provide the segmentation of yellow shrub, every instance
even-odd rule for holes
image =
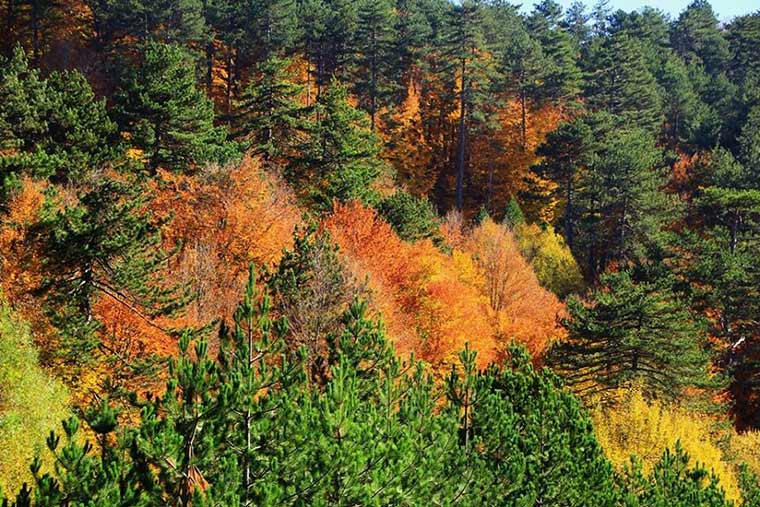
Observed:
[[[760,431],[749,431],[741,434],[733,434],[729,441],[729,451],[734,461],[738,463],[746,463],[750,470],[755,474],[760,476]]]
[[[621,401],[613,407],[605,407],[599,406],[592,411],[598,438],[608,457],[617,468],[629,464],[631,455],[638,455],[647,473],[660,458],[666,448],[672,448],[678,440],[689,455],[692,463],[699,463],[716,474],[729,500],[739,501],[740,495],[735,467],[726,460],[720,448],[716,445],[714,436],[711,432],[712,421],[708,417],[690,412],[682,408],[666,405],[660,402],[645,400],[639,391],[634,389],[626,393],[621,393]]]
[[[561,298],[573,293],[580,293],[583,289],[584,283],[580,269],[570,250],[562,237],[551,229],[543,229],[535,224],[519,226],[515,230],[515,235],[521,252],[531,264],[541,284]]]
[[[8,496],[18,489],[24,481],[31,482],[29,466],[36,452],[45,447],[45,438],[52,429],[60,429],[60,421],[67,416],[67,395],[62,385],[48,376],[39,366],[27,325],[15,316],[5,301],[0,299],[0,488]],[[50,454],[42,452],[43,457]]]

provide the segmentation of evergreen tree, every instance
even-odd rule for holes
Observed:
[[[241,15],[243,15],[246,38],[246,42],[256,61],[265,62],[277,57],[289,57],[299,36],[298,31],[296,0],[248,0],[242,3]]]
[[[504,214],[503,223],[511,229],[513,229],[521,225],[524,225],[526,221],[523,213],[516,199],[513,196],[508,203]]]
[[[593,132],[591,126],[582,118],[570,123],[564,123],[556,130],[548,135],[546,140],[538,149],[536,153],[545,158],[542,163],[532,168],[539,176],[549,179],[558,184],[552,198],[564,203],[565,207],[562,219],[564,227],[564,237],[569,247],[574,249],[576,229],[576,216],[575,203],[577,190],[582,174],[583,167],[591,163],[591,158],[593,154]]]
[[[146,189],[134,179],[108,176],[96,180],[90,187],[81,191],[75,204],[61,207],[50,206],[35,227],[35,235],[41,239],[44,255],[44,282],[41,288],[46,297],[53,321],[60,327],[67,341],[64,353],[75,362],[87,362],[97,354],[98,338],[95,332],[99,326],[91,310],[96,297],[105,297],[136,312],[145,319],[177,312],[187,301],[179,287],[166,286],[155,279],[154,275],[168,255],[159,248],[161,223],[153,219],[144,209],[148,195]]]
[[[194,65],[188,53],[177,46],[149,42],[144,49],[139,67],[127,70],[116,97],[119,121],[122,129],[129,133],[132,145],[143,152],[143,156],[152,172],[162,168],[175,171],[193,171],[206,163],[215,162],[222,163],[237,155],[237,148],[227,141],[226,130],[214,125],[213,104],[196,86]]]
[[[544,0],[536,5],[527,22],[529,32],[541,45],[543,55],[542,66],[541,85],[538,91],[539,99],[562,104],[575,99],[580,92],[582,76],[577,64],[579,55],[568,32],[561,27],[562,8],[552,0]]]
[[[665,178],[662,168],[661,152],[656,148],[653,136],[642,129],[610,131],[604,140],[601,149],[593,159],[588,171],[584,171],[578,198],[579,233],[576,248],[587,258],[590,274],[595,275],[611,261],[636,264],[646,259],[649,253],[664,245],[667,240],[665,227],[674,221],[678,209],[673,199],[664,192]],[[596,252],[605,252],[600,257]]]
[[[518,95],[521,107],[521,140],[523,148],[527,150],[527,122],[528,100],[539,101],[544,95],[541,91],[545,66],[543,51],[539,42],[531,37],[520,18],[510,25],[515,27],[510,30],[502,46],[502,59],[500,67],[500,71],[504,81],[504,86]]]
[[[384,106],[388,104],[395,91],[391,79],[393,75],[393,63],[391,57],[395,38],[393,9],[390,0],[365,0],[360,4],[358,13],[356,70],[353,80],[355,93],[359,99],[360,106],[370,114],[370,130],[375,131],[378,112]]]
[[[380,149],[379,139],[369,130],[365,114],[349,105],[347,89],[334,80],[330,87],[324,91],[315,107],[316,120],[307,126],[307,138],[302,150],[302,158],[293,162],[287,172],[288,179],[296,189],[303,189],[309,192],[309,196],[321,209],[330,209],[334,200],[345,201],[357,199],[370,204],[377,199],[372,184],[386,167],[379,157]]]
[[[450,12],[450,19],[445,39],[444,55],[452,61],[450,80],[450,87],[456,98],[458,114],[458,136],[456,156],[456,208],[462,211],[464,203],[464,184],[467,153],[467,140],[470,124],[478,112],[478,107],[484,99],[481,94],[486,87],[488,76],[487,71],[480,60],[480,53],[484,48],[482,21],[483,8],[479,0],[466,0],[460,5],[453,6]]]
[[[440,232],[440,219],[432,205],[426,198],[418,198],[402,190],[398,190],[397,192],[384,198],[379,204],[378,212],[393,228],[400,238],[406,241],[413,242],[425,239],[431,239],[434,243],[439,244],[443,241]]]
[[[676,149],[685,145],[698,143],[700,134],[705,131],[702,123],[706,121],[707,111],[707,106],[702,103],[694,88],[689,75],[687,66],[677,57],[672,56],[667,58],[660,70],[657,78],[662,88],[661,100],[663,105],[665,117],[665,135],[672,149]]]
[[[594,74],[588,79],[586,94],[589,98],[590,105],[597,110],[603,110],[620,116],[627,125],[646,129],[652,133],[658,133],[662,122],[662,109],[656,81],[648,68],[639,45],[625,33],[620,33],[607,39],[601,48],[598,62],[596,62]]]
[[[397,92],[405,90],[404,84],[411,78],[413,69],[422,67],[422,58],[429,52],[430,38],[432,34],[432,27],[425,10],[425,0],[397,0],[395,4],[396,14],[394,28],[395,38],[394,36],[391,56],[394,62],[394,74],[397,84]]]
[[[257,74],[248,85],[238,107],[239,125],[238,134],[246,139],[254,154],[261,155],[265,162],[286,161],[294,156],[291,149],[304,126],[304,111],[299,100],[302,89],[288,70],[291,61],[273,57],[259,65]]]
[[[727,28],[727,37],[729,42],[730,58],[728,65],[728,71],[734,81],[746,86],[757,79],[757,69],[760,62],[760,24],[760,13],[755,13],[735,18]]]
[[[186,44],[195,43],[205,40],[206,28],[203,0],[87,0],[88,5],[92,11],[94,28],[99,48],[106,49],[116,44],[126,44],[136,38],[142,43],[151,40],[167,43]]]
[[[571,35],[575,46],[578,51],[588,43],[591,35],[591,28],[589,25],[592,15],[587,12],[587,7],[581,0],[575,0],[570,6],[565,14],[565,18],[562,23],[563,28]]]
[[[337,248],[326,232],[317,233],[315,226],[308,226],[305,230],[297,231],[293,248],[285,251],[277,269],[268,280],[274,297],[274,307],[278,313],[286,317],[289,323],[288,338],[288,349],[291,354],[302,348],[306,351],[308,372],[314,382],[324,383],[329,376],[328,351],[328,336],[341,333],[343,314],[359,292],[359,288],[353,283],[337,253]]]
[[[0,184],[0,189],[11,184],[13,179],[23,174],[62,183],[79,183],[87,179],[91,172],[117,159],[121,155],[116,133],[116,126],[108,117],[104,101],[96,100],[93,92],[84,77],[78,72],[54,72],[45,80],[36,69],[31,69],[22,48],[17,46],[11,59],[0,62],[0,175],[3,180]]]
[[[591,295],[591,305],[575,297],[568,299],[569,318],[563,321],[569,335],[567,340],[557,344],[550,353],[550,362],[577,391],[584,395],[614,389],[632,382],[641,382],[650,395],[678,396],[686,386],[706,386],[708,356],[703,350],[705,339],[704,332],[695,318],[680,301],[666,290],[649,283],[635,283],[626,271],[604,275],[600,281],[600,285]]]
[[[645,478],[639,464],[635,460],[626,471],[624,480],[629,490],[635,499],[635,505],[658,507],[674,506],[683,507],[727,507],[733,504],[726,499],[723,491],[718,482],[717,477],[703,467],[698,463],[694,468],[689,468],[689,455],[682,450],[679,442],[676,442],[674,450],[666,449],[661,459],[654,467],[649,476]]]
[[[716,75],[724,69],[729,59],[729,50],[727,41],[720,27],[719,21],[711,6],[707,0],[693,0],[685,10],[681,12],[677,20],[673,23],[670,36],[672,47],[688,64],[702,65],[710,75]]]

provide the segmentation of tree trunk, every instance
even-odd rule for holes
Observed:
[[[524,88],[522,88],[521,93],[521,135],[522,147],[524,151],[527,150],[527,114],[526,110],[527,108],[526,104],[527,100],[526,92]]]
[[[306,74],[306,104],[307,108],[311,106],[311,77],[312,69],[311,71],[312,48],[312,43],[310,35],[308,35],[306,41],[305,56],[307,65]]]
[[[376,64],[377,53],[376,42],[376,34],[373,29],[371,37],[371,46],[372,50],[371,63],[370,99],[371,131],[374,132],[376,123],[376,75],[377,71]]]
[[[228,118],[228,122],[231,121],[232,109],[232,99],[233,77],[233,63],[232,48],[228,48],[226,58],[226,74],[227,72],[226,81],[226,113]]]
[[[33,35],[33,59],[35,66],[39,65],[39,56],[40,51],[39,34],[39,0],[33,0],[32,2],[31,19]]]
[[[466,82],[466,59],[463,55],[461,59],[461,82],[460,104],[459,127],[459,142],[457,160],[456,198],[456,207],[460,212],[463,208],[463,187],[464,171],[466,134],[465,130],[466,126],[466,95],[467,91]]]
[[[574,244],[574,224],[573,193],[574,188],[573,181],[573,175],[571,171],[568,177],[566,188],[566,199],[565,224],[565,238],[568,246],[571,250]]]
[[[210,97],[212,96],[213,78],[213,69],[215,49],[214,44],[213,38],[207,42],[206,49],[206,78],[205,76],[206,84],[205,82],[207,95]]]
[[[738,233],[741,221],[741,217],[739,213],[735,211],[731,225],[730,238],[730,246],[729,244],[730,253],[734,254],[738,245]]]

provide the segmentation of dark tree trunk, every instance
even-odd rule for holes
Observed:
[[[466,124],[466,95],[467,91],[466,78],[466,58],[461,57],[461,69],[462,89],[460,95],[459,133],[459,141],[457,157],[456,201],[456,207],[460,212],[463,208],[463,191],[464,169],[465,160]]]

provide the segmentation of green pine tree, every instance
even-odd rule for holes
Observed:
[[[214,115],[213,104],[197,87],[194,64],[189,54],[179,46],[156,43],[148,43],[144,48],[139,65],[126,71],[116,98],[120,127],[129,134],[131,144],[143,152],[143,157],[152,173],[161,168],[174,171],[191,172],[208,163],[222,163],[238,155],[237,147],[228,141],[225,129],[214,125]]]
[[[600,50],[593,74],[588,78],[586,93],[593,108],[606,111],[621,117],[628,127],[643,128],[654,134],[659,132],[662,122],[662,107],[656,81],[647,66],[640,44],[625,33],[621,32],[605,40]]]
[[[385,165],[379,158],[381,145],[378,137],[368,129],[366,114],[349,105],[347,89],[334,80],[330,87],[323,92],[314,108],[316,120],[307,126],[307,139],[301,150],[302,156],[291,164],[286,174],[290,182],[296,189],[308,192],[308,196],[320,209],[330,209],[334,200],[344,202],[356,199],[371,204],[377,199],[376,192],[371,186],[385,169]]]
[[[259,64],[256,74],[246,89],[238,108],[238,134],[246,140],[254,154],[261,155],[265,163],[278,162],[283,165],[294,157],[293,148],[304,127],[305,113],[299,99],[302,89],[288,70],[291,61],[273,57]]]
[[[0,61],[0,178],[0,188],[3,192],[21,175],[50,180],[57,183],[78,184],[89,177],[93,171],[117,160],[121,155],[115,124],[109,119],[104,101],[96,99],[86,79],[78,72],[54,72],[46,79],[42,78],[38,70],[31,68],[23,50],[17,46],[11,59]]]
[[[586,395],[600,393],[639,381],[648,394],[655,396],[677,397],[686,386],[707,386],[708,357],[704,350],[706,337],[698,321],[685,305],[665,289],[649,283],[635,283],[627,271],[602,275],[599,287],[592,292],[590,305],[575,297],[568,298],[569,318],[562,322],[568,331],[568,339],[557,344],[549,354],[549,362],[579,394]]]

